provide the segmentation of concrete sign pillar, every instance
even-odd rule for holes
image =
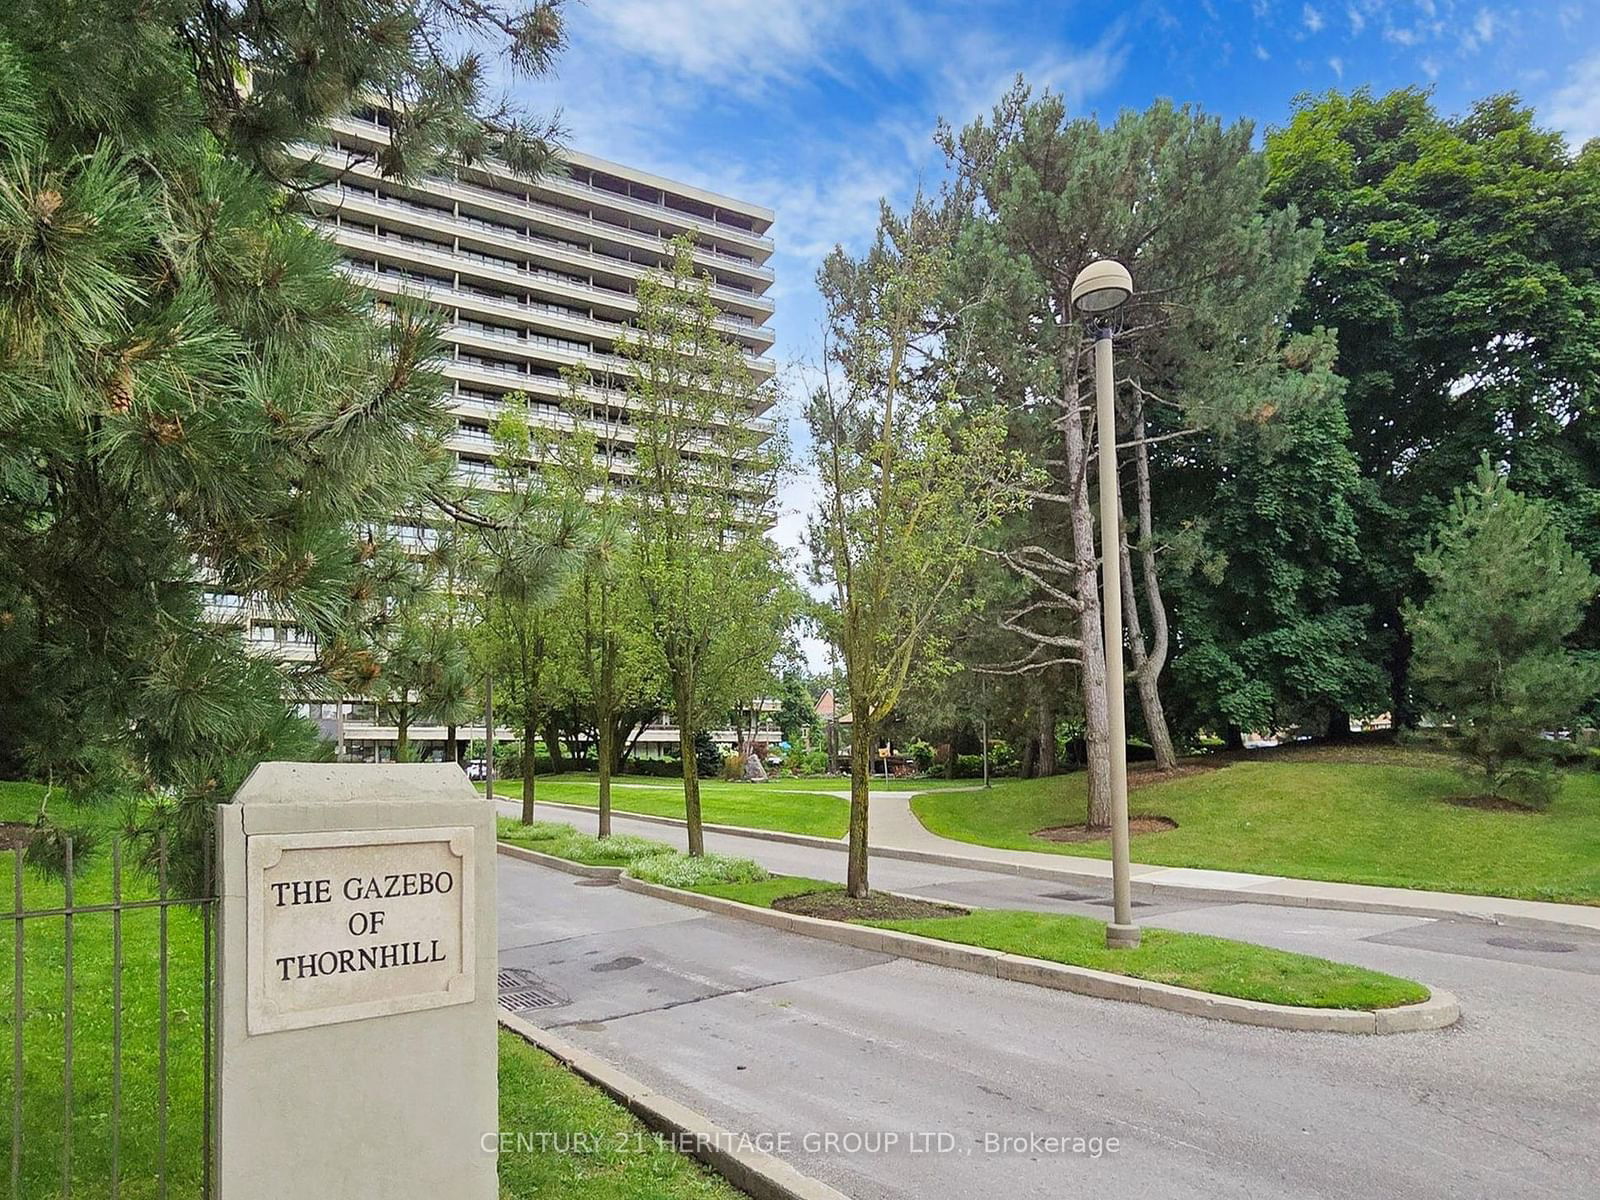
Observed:
[[[494,1200],[497,1192],[493,1134],[497,1127],[495,835],[493,806],[475,792],[458,766],[264,763],[218,813],[221,913],[218,971],[221,995],[217,1113],[217,1177],[220,1200],[245,1200],[294,1195],[330,1200]]]

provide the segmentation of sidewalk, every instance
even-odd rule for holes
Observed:
[[[1207,897],[1220,902],[1242,902],[1463,918],[1529,927],[1564,928],[1600,932],[1600,906],[1577,905],[1399,888],[1320,881],[1220,870],[1155,866],[1134,863],[1130,871],[1135,895],[1144,892],[1171,897]],[[1053,853],[993,848],[942,837],[927,830],[912,812],[909,795],[883,792],[872,795],[870,845],[873,852],[1044,878],[1077,879],[1109,884],[1111,870],[1110,860]]]

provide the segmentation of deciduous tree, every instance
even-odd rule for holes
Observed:
[[[768,388],[758,380],[738,343],[720,330],[707,279],[694,264],[691,243],[678,240],[670,272],[653,272],[640,279],[634,331],[617,348],[626,362],[621,374],[636,435],[636,479],[629,493],[628,517],[634,531],[632,565],[642,590],[647,626],[669,684],[680,739],[688,849],[693,856],[703,853],[698,765],[692,748],[708,713],[727,707],[727,677],[751,659],[771,661],[785,624],[776,600],[786,586],[766,530],[783,448],[751,424]]]
[[[1004,416],[989,408],[964,418],[951,400],[957,369],[950,361],[940,306],[949,268],[949,230],[920,196],[903,218],[884,206],[875,243],[860,259],[835,249],[817,275],[829,317],[823,379],[805,411],[812,440],[811,465],[821,485],[807,540],[814,573],[832,596],[824,627],[842,656],[852,724],[851,781],[847,890],[854,899],[868,896],[869,772],[878,735],[915,671],[930,673],[944,660],[944,634],[960,609],[961,585],[983,539],[1008,509],[1019,504],[1029,473],[1019,456],[1006,450]]]

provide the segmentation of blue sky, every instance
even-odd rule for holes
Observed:
[[[1226,118],[1249,117],[1261,128],[1284,121],[1296,94],[1369,85],[1379,90],[1412,83],[1433,86],[1440,108],[1454,113],[1485,93],[1514,90],[1575,141],[1600,134],[1600,0],[1503,3],[1449,0],[1241,0],[1022,3],[988,0],[588,0],[566,9],[571,45],[552,80],[516,86],[517,97],[542,112],[559,107],[572,146],[775,208],[778,356],[784,362],[814,359],[819,315],[812,282],[817,263],[837,241],[855,249],[871,236],[880,195],[902,201],[920,181],[936,184],[943,166],[930,137],[939,116],[959,125],[986,111],[1018,73],[1065,96],[1072,111],[1108,115],[1162,96],[1196,103]],[[792,544],[798,529],[797,503],[789,503],[778,534]]]

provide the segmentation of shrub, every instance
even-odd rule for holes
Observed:
[[[785,766],[796,775],[803,776],[826,775],[828,766],[828,758],[825,750],[810,750],[793,753],[785,761]]]
[[[629,863],[628,874],[644,881],[670,887],[689,888],[713,884],[758,882],[769,878],[769,873],[752,859],[712,854],[693,857],[669,850],[635,859]]]
[[[743,759],[736,753],[730,753],[724,757],[722,765],[722,778],[726,781],[737,781],[742,777],[743,765]]]
[[[699,730],[694,737],[693,748],[699,775],[703,778],[715,778],[722,767],[723,753],[705,730]]]
[[[918,739],[910,745],[907,752],[919,773],[927,773],[932,769],[935,759],[935,753],[933,747],[924,741]]]
[[[681,778],[682,770],[681,760],[675,757],[664,759],[650,759],[630,760],[624,764],[625,773],[655,778]]]

